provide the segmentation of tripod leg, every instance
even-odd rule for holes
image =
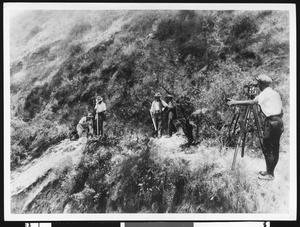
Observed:
[[[228,135],[226,143],[227,145],[232,146],[232,144],[234,144],[235,135],[237,127],[238,119],[239,121],[240,112],[236,113],[238,114],[234,114],[234,116],[229,126],[228,131]]]
[[[250,109],[250,106],[247,106],[247,107],[244,119],[242,123],[242,126],[240,134],[238,140],[234,154],[233,161],[231,169],[234,170],[235,168],[236,159],[238,151],[239,145],[241,142],[244,130],[245,130],[246,123]]]
[[[247,109],[245,118],[244,122],[245,120],[243,128],[243,137],[242,144],[241,157],[244,157],[245,141],[246,141],[247,129],[249,120],[250,106]]]
[[[237,114],[234,114],[234,116],[229,126],[228,135],[229,139],[231,136],[231,132],[232,126],[235,121]],[[234,128],[233,127],[233,129],[234,129]]]
[[[235,149],[233,160],[231,170],[234,170],[235,168],[236,159],[238,151],[239,145],[241,141],[241,134],[238,139],[237,145]]]
[[[234,136],[237,128],[238,119],[239,121],[240,111],[237,115],[236,121],[235,121],[233,134]]]

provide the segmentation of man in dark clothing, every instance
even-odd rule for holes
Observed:
[[[284,130],[282,118],[283,113],[282,108],[282,102],[279,93],[275,91],[268,86],[272,83],[272,79],[268,76],[263,74],[257,77],[258,85],[261,91],[261,93],[252,100],[241,101],[231,100],[228,103],[228,105],[249,105],[258,104],[260,107],[262,112],[265,116],[263,146],[262,150],[265,157],[266,165],[266,171],[259,171],[259,179],[266,180],[274,180],[274,171],[277,164],[279,158],[279,154],[280,138],[283,131]]]
[[[173,99],[173,96],[169,94],[168,94],[166,98],[167,108],[166,106],[167,116],[167,121],[168,133],[170,137],[172,136],[173,132],[176,132],[176,128],[174,124],[174,121],[177,117],[176,107],[176,103]]]

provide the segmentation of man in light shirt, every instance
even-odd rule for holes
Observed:
[[[86,134],[87,138],[90,132],[92,135],[92,114],[90,113],[88,113],[88,115],[81,118],[77,125],[77,127],[76,127],[79,138],[81,138],[84,134],[82,133],[86,132]]]
[[[103,136],[104,130],[103,124],[105,116],[106,106],[107,105],[103,102],[103,98],[99,96],[98,96],[96,100],[96,104],[94,108],[96,111],[95,120],[96,118],[97,124],[97,133],[98,137],[99,135]]]
[[[164,108],[167,107],[167,103],[163,100],[161,99],[161,95],[160,93],[156,93],[154,97],[155,97],[155,99],[152,103],[150,111],[151,115],[151,117],[154,119],[154,123],[156,127],[156,132],[155,132],[159,139],[161,137],[162,133],[162,116]]]
[[[283,113],[282,108],[282,102],[279,93],[275,91],[269,86],[272,82],[272,80],[268,75],[262,74],[257,77],[258,85],[261,93],[252,100],[239,101],[235,100],[230,100],[227,105],[249,105],[258,104],[260,107],[262,112],[265,116],[264,130],[263,141],[263,148],[262,148],[266,163],[266,171],[259,171],[259,179],[266,180],[275,180],[274,171],[276,166],[279,158],[279,154],[280,138],[283,131],[284,130],[282,118]]]

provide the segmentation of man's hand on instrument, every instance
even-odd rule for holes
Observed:
[[[236,100],[228,98],[226,99],[230,101],[227,102],[227,105],[231,106],[232,105],[236,105],[237,104]]]

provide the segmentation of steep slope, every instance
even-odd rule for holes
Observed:
[[[221,150],[217,147],[211,147],[204,144],[191,148],[182,149],[181,146],[185,143],[180,133],[170,138],[162,137],[161,139],[152,141],[154,142],[153,150],[157,151],[157,156],[167,159],[172,159],[175,163],[179,163],[183,160],[188,163],[188,168],[197,173],[202,168],[207,166],[208,170],[205,177],[199,177],[203,185],[210,185],[210,190],[209,199],[212,204],[218,200],[224,204],[220,205],[226,207],[226,201],[224,197],[232,195],[236,201],[237,205],[236,209],[240,212],[244,212],[267,213],[286,213],[289,208],[290,177],[289,171],[286,167],[289,162],[289,154],[285,153],[281,154],[279,163],[276,169],[276,180],[272,182],[266,182],[258,179],[258,172],[265,169],[265,163],[262,154],[258,154],[253,150],[246,148],[246,154],[244,158],[238,157],[237,161],[237,165],[234,171],[230,170],[233,158],[234,149],[223,149]],[[215,212],[213,208],[210,212]],[[247,205],[241,205],[246,202]]]
[[[38,213],[50,211],[53,212],[62,212],[61,207],[63,208],[64,200],[68,199],[65,192],[57,189],[56,185],[64,171],[69,171],[76,167],[81,157],[86,145],[86,138],[81,138],[79,141],[73,141],[65,140],[56,146],[53,146],[46,151],[45,151],[43,155],[26,165],[12,172],[11,177],[11,182],[10,186],[11,190],[11,207],[12,213]],[[57,206],[56,209],[50,206]],[[42,199],[41,203],[38,202]]]
[[[250,154],[240,161],[236,175],[229,171],[232,149],[223,147],[222,152],[218,152],[227,133],[226,127],[232,118],[234,110],[225,105],[225,97],[246,98],[242,86],[251,82],[258,73],[267,73],[274,79],[274,88],[280,92],[284,106],[284,123],[289,121],[289,15],[283,11],[88,11],[27,11],[11,21],[11,85],[11,145],[12,213],[65,212],[218,212],[254,212],[287,212],[289,187],[288,168],[283,168],[283,163],[289,163],[289,125],[286,123],[281,142],[282,161],[278,167],[279,173],[275,182],[269,185],[257,181],[256,172],[264,167],[256,141],[249,147]],[[192,121],[191,114],[197,109],[199,113],[206,108],[205,122],[193,122],[194,132],[200,127],[200,137],[197,145],[184,149],[185,140],[182,133],[169,138],[151,140],[152,126],[149,110],[154,93],[160,91],[163,95],[170,93],[181,103],[184,111],[178,108],[178,117],[181,121],[186,116]],[[82,157],[85,141],[71,142],[66,139],[70,130],[74,128],[82,115],[93,111],[93,100],[96,94],[103,96],[107,107],[107,119],[105,123],[107,144],[89,142]],[[266,197],[266,190],[273,192]]]

